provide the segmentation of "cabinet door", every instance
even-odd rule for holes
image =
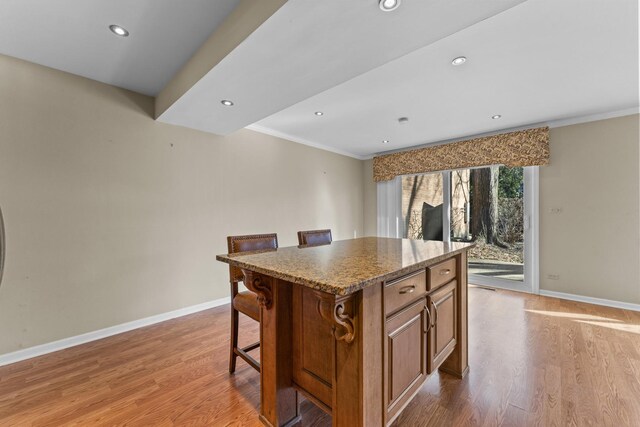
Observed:
[[[457,335],[456,330],[456,292],[457,282],[454,280],[436,291],[428,295],[427,299],[432,321],[431,327],[429,331],[428,360],[428,374],[437,369],[451,353],[455,349]]]
[[[422,384],[426,378],[427,372],[426,360],[427,352],[427,337],[428,323],[426,299],[422,299],[388,319],[386,324],[387,338],[386,349],[387,370],[386,374],[388,414],[388,420],[393,416]]]

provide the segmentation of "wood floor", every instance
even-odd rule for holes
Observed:
[[[470,292],[470,374],[462,381],[441,373],[430,379],[396,422],[394,426],[498,426],[570,426],[593,425],[640,426],[640,313],[503,291],[492,291],[471,287]],[[26,361],[0,368],[0,426],[129,425],[258,426],[259,374],[239,359],[236,375],[227,374],[229,309],[225,306]],[[304,402],[302,426],[330,426],[330,419],[308,402]],[[257,323],[243,318],[241,339],[247,344],[258,338]]]

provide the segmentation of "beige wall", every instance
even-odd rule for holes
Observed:
[[[295,232],[300,229],[330,227],[336,239],[376,234],[376,186],[372,178],[372,161],[360,161],[243,129],[226,138],[152,121],[154,102],[151,98],[0,55],[0,200],[6,225],[7,253],[5,271],[0,291],[0,354],[228,296],[226,265],[214,261],[215,254],[225,252],[225,235],[277,231],[281,246],[296,244]],[[551,165],[541,169],[541,289],[636,303],[640,303],[640,162],[638,115],[553,129],[551,133]],[[547,274],[559,275],[561,280],[548,280]]]
[[[550,129],[551,165],[540,168],[540,289],[640,304],[640,194],[639,115],[630,116]],[[560,276],[559,280],[549,280],[549,274]]]
[[[226,252],[226,235],[239,233],[278,232],[281,246],[297,244],[296,230],[331,227],[335,239],[351,238],[364,232],[363,181],[365,174],[361,161],[246,130],[222,137],[152,121],[154,99],[0,55],[0,199],[6,226],[7,252],[4,277],[0,290],[0,354],[228,296],[228,269],[214,259],[216,254]]]

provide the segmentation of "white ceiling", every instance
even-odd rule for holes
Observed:
[[[479,22],[518,4],[525,0],[405,0],[400,8],[391,13],[381,12],[376,0],[289,0],[177,101],[161,114],[158,120],[220,134],[228,134],[395,59]],[[223,107],[219,101],[223,99],[233,100],[234,108]]]
[[[559,119],[638,107],[638,0],[529,0],[524,3],[398,59],[265,118],[250,128],[358,156],[367,156],[379,152]],[[451,59],[464,54],[469,60],[462,66],[452,67]],[[411,120],[402,126],[396,120],[405,115]],[[493,114],[502,114],[501,120],[491,120]],[[319,110],[325,113],[321,118],[312,114]]]
[[[159,120],[221,134],[246,127],[361,158],[380,152],[573,117],[638,108],[638,0],[404,0],[400,8],[390,14],[379,11],[376,0],[289,0],[170,106]],[[5,54],[147,94],[156,95],[229,14],[241,0],[0,0],[0,54]],[[132,32],[129,38],[114,37],[107,26],[116,23]],[[454,68],[450,61],[461,54],[469,58],[466,64]],[[235,107],[222,107],[220,99],[233,99]],[[407,125],[396,122],[402,116],[410,117]],[[503,116],[498,121],[489,118],[496,113]]]
[[[240,0],[0,0],[0,53],[22,59],[149,95],[156,95],[235,7]],[[115,37],[108,28],[113,23],[130,30],[130,36],[126,38]]]

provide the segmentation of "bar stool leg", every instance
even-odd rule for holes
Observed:
[[[237,347],[238,343],[239,314],[239,313],[234,307],[232,302],[231,307],[231,327],[230,350],[229,367],[229,371],[232,375],[235,372],[237,355],[235,351]]]

